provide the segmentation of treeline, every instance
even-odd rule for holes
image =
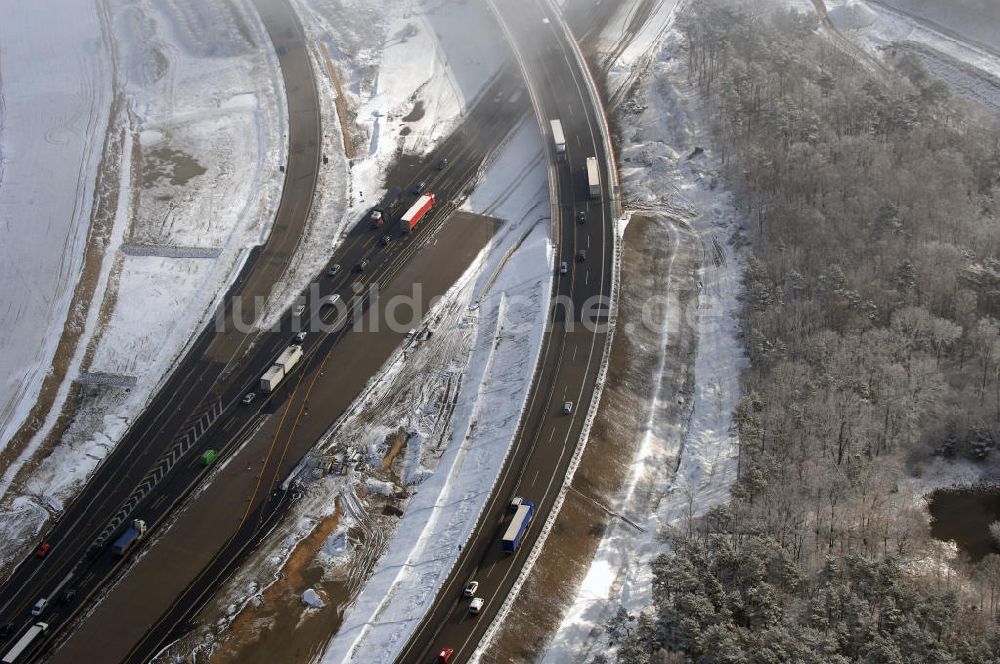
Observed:
[[[975,571],[973,585],[958,593],[926,591],[947,585],[941,566],[932,566],[931,583],[901,571],[929,550],[925,520],[899,482],[935,455],[993,463],[1000,434],[1000,240],[998,225],[1000,133],[992,121],[956,99],[913,58],[901,58],[892,72],[860,60],[820,33],[814,16],[733,0],[702,0],[691,5],[681,23],[689,78],[700,93],[728,184],[753,227],[742,324],[750,363],[737,416],[741,437],[741,476],[732,501],[657,563],[657,614],[628,632],[636,652],[621,661],[671,661],[674,656],[702,661],[994,661],[996,628],[998,565]],[[853,609],[832,611],[831,603],[844,602]]]
[[[737,545],[734,539],[720,534],[693,538],[678,537],[670,539],[670,552],[659,557],[654,564],[654,612],[636,617],[621,611],[607,625],[608,635],[618,651],[614,661],[624,664],[661,664],[685,661],[760,664],[844,664],[860,662],[875,664],[993,662],[1000,647],[990,618],[982,612],[962,608],[955,593],[924,586],[907,575],[895,559],[869,560],[859,556],[829,557],[815,574],[808,574],[783,547],[764,535],[744,538]],[[593,664],[608,664],[612,659],[598,655]]]

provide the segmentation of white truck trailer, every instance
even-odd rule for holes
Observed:
[[[589,190],[589,194],[591,198],[601,198],[601,186],[599,168],[596,157],[588,157],[586,163],[587,175]]]
[[[301,347],[296,345],[292,345],[285,349],[270,368],[263,375],[260,380],[260,388],[265,393],[270,393],[274,391],[284,378],[299,361],[303,355]]]
[[[555,150],[558,156],[564,156],[566,152],[566,143],[560,119],[555,119],[550,121],[550,123]]]
[[[46,622],[38,622],[26,631],[16,643],[4,656],[2,660],[3,664],[14,664],[18,659],[37,639],[41,635],[47,633],[49,626]]]

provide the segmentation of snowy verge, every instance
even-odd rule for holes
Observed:
[[[389,547],[323,658],[325,662],[353,661],[356,655],[388,662],[400,651],[433,602],[437,590],[457,560],[460,545],[468,539],[492,490],[491,478],[496,478],[509,450],[523,410],[540,348],[552,277],[552,249],[548,239],[547,211],[545,163],[537,158],[543,147],[534,121],[522,123],[498,159],[489,167],[483,184],[473,193],[467,207],[474,211],[491,209],[493,215],[506,220],[489,252],[469,301],[478,319],[478,332],[464,371],[462,385],[452,419],[450,440],[434,474],[424,481],[408,505]]]
[[[695,393],[691,419],[685,431],[672,436],[672,429],[653,419],[649,423],[626,484],[611,508],[618,513],[627,514],[642,527],[640,531],[616,519],[610,524],[572,605],[568,608],[543,662],[578,662],[590,652],[600,627],[619,606],[638,612],[651,605],[651,561],[661,550],[657,534],[728,500],[730,488],[736,478],[738,445],[732,414],[739,398],[739,376],[745,361],[739,339],[738,320],[742,262],[731,246],[741,220],[728,193],[715,184],[719,163],[711,151],[695,162],[683,159],[696,145],[708,145],[700,118],[696,94],[688,88],[678,47],[680,36],[671,31],[639,88],[638,99],[645,108],[637,115],[620,114],[618,119],[631,139],[623,148],[623,188],[628,206],[666,215],[689,227],[694,241],[705,246],[705,257],[721,252],[725,260],[705,263],[699,269],[698,339],[694,373]],[[638,500],[638,486],[654,487],[653,510],[637,514],[629,507]],[[675,312],[668,311],[660,349],[666,348]],[[662,462],[649,463],[679,455],[679,465],[672,475]],[[608,644],[600,643],[593,652],[605,651]]]

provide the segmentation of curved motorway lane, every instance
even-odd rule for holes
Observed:
[[[443,647],[455,650],[454,663],[468,660],[510,592],[556,498],[580,438],[593,397],[607,338],[605,326],[581,325],[581,315],[588,318],[586,307],[596,296],[603,296],[605,320],[612,286],[615,217],[613,155],[607,153],[602,136],[603,110],[593,105],[587,92],[587,73],[573,55],[573,45],[546,0],[493,0],[493,5],[520,60],[550,152],[553,156],[548,120],[559,118],[567,141],[565,158],[554,161],[558,223],[553,226],[558,244],[558,261],[567,261],[571,271],[557,279],[551,316],[533,392],[507,463],[477,527],[431,609],[396,662],[431,662]],[[502,552],[500,539],[511,517],[506,505],[514,495],[535,501],[537,512],[521,545],[513,555]],[[589,197],[585,167],[587,157],[596,157],[601,167],[602,199]],[[468,599],[461,597],[466,581],[479,581],[478,595],[486,601],[478,617],[468,614]],[[562,403],[574,401],[573,413],[562,415]],[[586,213],[586,223],[575,223],[579,211]],[[586,251],[586,259],[577,261],[579,251]],[[572,302],[572,308],[563,307],[561,301]]]

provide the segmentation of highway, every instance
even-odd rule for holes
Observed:
[[[494,8],[519,59],[553,164],[550,176],[557,219],[552,228],[560,262],[566,261],[569,273],[559,277],[554,287],[554,301],[531,396],[511,453],[481,519],[430,610],[396,662],[431,662],[444,647],[454,650],[452,662],[467,661],[510,593],[556,499],[584,427],[604,353],[607,334],[603,325],[580,325],[587,301],[603,295],[605,317],[612,287],[615,217],[613,155],[608,154],[601,132],[602,109],[593,104],[587,90],[587,74],[573,54],[573,45],[546,0],[493,0]],[[508,506],[514,495],[535,502],[537,511],[521,544],[512,555],[503,552],[500,540],[513,515]],[[587,157],[598,158],[601,180],[601,198],[590,198],[585,167]],[[556,156],[547,122],[560,118],[566,140],[565,158]],[[485,601],[478,616],[469,613],[469,599],[461,595],[466,582],[474,580],[480,583],[476,595]],[[572,413],[564,414],[563,403],[573,402]],[[558,300],[572,302],[571,313]],[[581,211],[586,217],[581,224],[576,217]]]
[[[243,332],[231,321],[237,312],[229,308],[237,295],[251,302],[256,295],[266,296],[293,256],[309,213],[321,160],[321,132],[315,83],[301,26],[286,1],[260,0],[256,3],[279,56],[289,106],[289,150],[285,184],[272,233],[264,247],[254,254],[225,300],[225,329],[221,332],[209,324],[123,439],[41,540],[52,545],[46,557],[27,556],[0,589],[0,651],[4,652],[36,621],[43,620],[52,626],[48,638],[39,640],[20,662],[36,659],[77,616],[89,612],[97,596],[121,573],[126,562],[110,553],[110,544],[134,518],[142,518],[153,531],[166,521],[212,469],[196,462],[199,455],[211,448],[224,460],[254,429],[291,399],[297,382],[290,380],[267,399],[261,395],[250,407],[239,404],[245,393],[255,389],[260,375],[292,340],[293,320],[290,312],[282,319],[281,332]],[[443,228],[480,173],[486,159],[528,109],[526,103],[497,103],[516,98],[522,82],[513,70],[495,80],[453,135],[419,163],[406,159],[387,176],[405,192],[388,210],[389,220],[384,228],[372,232],[363,220],[352,229],[329,263],[343,266],[339,275],[318,280],[319,296],[339,293],[352,310],[364,311],[369,305],[369,286],[385,287],[399,276],[425,243]],[[197,607],[206,594],[281,515],[289,496],[268,484],[262,486],[227,545],[172,608],[129,653],[128,661],[145,661]],[[348,404],[381,363],[377,354],[366,354],[362,336],[340,332],[309,332],[302,344],[306,357],[302,371],[314,370],[335,344],[352,344],[367,361],[364,370],[345,386],[342,397]],[[427,180],[439,203],[410,236],[400,237],[394,220],[415,197],[408,193],[414,182]],[[265,470],[280,482],[279,471],[298,460],[287,447]],[[42,597],[50,601],[40,616],[31,616],[31,607]],[[329,324],[335,315],[333,309],[315,314]],[[434,164],[447,155],[450,166],[439,172]],[[308,303],[300,318],[305,321],[315,313]],[[363,260],[370,261],[362,273],[352,270]],[[322,413],[331,425],[340,412]],[[386,233],[393,239],[387,247],[378,241]],[[74,596],[61,599],[68,589]]]

